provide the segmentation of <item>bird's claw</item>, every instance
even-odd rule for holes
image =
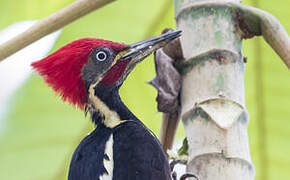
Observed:
[[[172,180],[177,180],[177,176],[176,172],[172,172],[171,176],[172,178]]]
[[[192,177],[198,180],[199,180],[198,176],[197,176],[194,174],[190,173],[186,173],[180,177],[180,180],[186,180],[188,178]]]
[[[173,171],[173,170],[175,166],[175,165],[180,164],[186,165],[187,164],[187,160],[181,159],[173,159],[171,163],[170,164],[170,168],[172,173],[171,175],[173,180],[177,180],[177,175],[175,171]],[[198,180],[199,180],[198,176],[194,175],[196,174],[188,173],[183,174],[180,178],[180,180],[186,180],[188,178],[192,177]]]
[[[181,159],[173,159],[171,163],[170,164],[170,168],[172,172],[173,170],[175,166],[175,165],[180,164],[186,165],[187,164],[187,160]]]
[[[192,177],[196,179],[197,180],[199,180],[198,176],[194,175],[196,174],[188,173],[183,174],[180,178],[180,180],[186,180],[187,178],[191,178]],[[172,180],[177,180],[177,175],[175,171],[173,171],[171,175],[172,176]]]

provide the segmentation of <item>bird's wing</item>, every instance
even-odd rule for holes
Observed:
[[[128,122],[117,129],[114,133],[114,177],[118,177],[117,180],[167,180],[171,179],[169,166],[168,161],[157,138],[145,127],[140,123],[132,122]]]
[[[75,151],[72,158],[69,170],[68,180],[100,180],[100,178],[103,174],[107,172],[107,171],[104,166],[105,151],[105,147],[107,142],[109,139],[111,132],[110,130],[106,129],[102,129],[96,128],[93,132],[83,139]]]

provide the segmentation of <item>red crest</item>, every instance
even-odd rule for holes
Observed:
[[[61,96],[64,101],[67,101],[83,109],[84,105],[87,101],[87,98],[85,86],[81,76],[82,69],[84,65],[88,63],[88,59],[92,49],[97,48],[101,46],[105,46],[113,50],[118,51],[122,50],[126,45],[121,43],[117,43],[105,40],[92,38],[87,38],[83,39],[77,40],[61,48],[52,54],[43,59],[32,63],[33,68],[44,78],[46,83],[56,92]]]

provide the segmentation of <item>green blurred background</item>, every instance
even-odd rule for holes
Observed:
[[[22,88],[18,90],[10,104],[11,109],[5,119],[8,123],[8,130],[0,136],[0,180],[58,180],[65,179],[72,153],[79,142],[93,127],[88,118],[85,119],[83,112],[63,102],[46,86],[41,78],[34,73]],[[290,179],[290,120],[290,84],[289,71],[279,58],[261,38],[244,41],[244,54],[248,59],[245,77],[246,103],[250,115],[249,136],[251,155],[256,168],[256,180]],[[64,28],[54,47],[52,52],[71,41],[85,37],[97,37],[120,42],[131,43],[158,34],[166,27],[175,28],[174,14],[171,0],[120,0],[86,16]],[[160,124],[161,114],[157,112],[155,103],[156,91],[146,83],[154,77],[154,66],[152,56],[136,68],[131,74],[121,90],[121,96],[129,108],[152,130],[158,135]],[[0,29],[19,21],[43,18],[73,2],[73,0],[0,0]],[[243,3],[256,6],[271,13],[277,17],[290,34],[289,12],[290,0],[263,1],[251,0],[244,0]],[[183,138],[183,128],[181,124],[177,139]],[[257,64],[257,58],[262,59]]]

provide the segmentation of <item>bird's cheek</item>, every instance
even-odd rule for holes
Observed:
[[[104,78],[102,79],[102,83],[105,84],[113,84],[119,80],[122,76],[125,71],[127,66],[129,62],[129,60],[122,60],[124,61],[119,61],[113,66],[111,68],[106,74]]]

